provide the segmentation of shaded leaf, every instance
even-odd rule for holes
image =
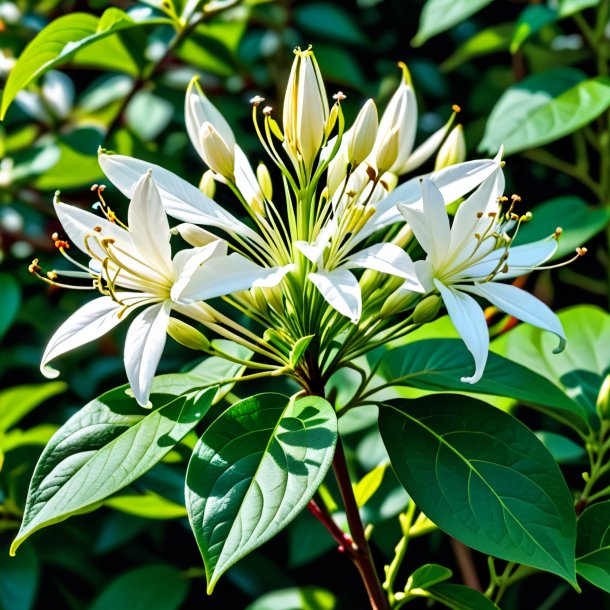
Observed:
[[[577,525],[576,569],[578,574],[594,585],[610,594],[610,500],[589,506],[579,517]]]
[[[317,587],[299,587],[274,591],[263,596],[253,603],[248,606],[245,610],[335,610],[339,607],[337,601],[332,593],[324,589]]]
[[[343,43],[357,45],[366,45],[368,41],[350,14],[340,6],[334,5],[329,2],[313,2],[295,8],[294,15],[295,22],[303,31],[337,43]]]
[[[429,592],[430,596],[452,610],[499,610],[496,605],[481,593],[465,585],[448,584],[442,583],[431,588]]]
[[[436,564],[425,564],[416,569],[409,577],[406,587],[407,590],[418,589],[427,589],[430,587],[450,578],[453,574],[451,570],[443,566]]]
[[[29,610],[33,607],[39,584],[40,570],[39,560],[33,549],[26,549],[19,557],[11,558],[4,550],[0,555],[0,610]]]
[[[188,515],[186,509],[182,504],[177,504],[153,492],[148,491],[143,494],[120,495],[114,496],[104,501],[104,505],[119,511],[136,516],[149,519],[171,519],[185,517]]]
[[[0,273],[0,329],[0,341],[8,329],[9,329],[18,313],[21,301],[21,292],[17,280],[11,276],[5,273]]]
[[[558,14],[557,10],[541,4],[529,5],[523,9],[516,22],[514,28],[514,34],[510,46],[511,53],[516,53],[524,42],[531,36],[539,31],[545,26],[557,20]]]

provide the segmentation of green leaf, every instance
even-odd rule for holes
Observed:
[[[335,84],[348,86],[359,91],[365,91],[367,87],[367,80],[361,68],[361,64],[357,62],[353,55],[344,48],[339,46],[323,44],[317,44],[315,50],[316,56],[321,68],[322,74],[325,80],[330,81]]]
[[[192,527],[204,560],[210,594],[221,575],[237,561],[277,534],[305,507],[319,486],[331,464],[337,437],[337,420],[331,405],[320,397],[309,397],[293,400],[279,394],[261,394],[238,402],[220,416],[204,433],[194,451],[187,471],[186,488],[186,502]]]
[[[597,6],[601,0],[559,0],[559,5],[558,9],[561,17],[565,17],[570,16],[583,10],[590,7]]]
[[[513,33],[514,27],[513,22],[495,25],[478,32],[463,43],[452,53],[452,55],[441,64],[440,69],[445,72],[451,71],[468,61],[481,56],[508,50]]]
[[[369,472],[355,485],[354,492],[356,502],[359,508],[363,507],[375,493],[379,488],[383,480],[388,464],[382,464]]]
[[[120,495],[112,497],[104,501],[105,505],[125,513],[149,519],[171,519],[185,517],[187,516],[186,508],[182,505],[171,501],[151,491],[147,491],[146,493],[142,494]]]
[[[411,44],[416,47],[421,45],[434,36],[462,22],[486,6],[490,4],[492,0],[427,0],[421,15],[418,31]]]
[[[427,339],[406,345],[387,352],[382,359],[379,370],[384,379],[396,386],[405,386],[434,391],[455,391],[496,395],[514,398],[558,414],[580,428],[586,430],[587,413],[584,408],[573,400],[547,379],[538,373],[535,365],[523,366],[517,357],[511,360],[490,352],[483,378],[475,385],[466,385],[460,378],[473,369],[472,357],[460,339]]]
[[[156,95],[149,91],[140,91],[133,96],[126,109],[126,117],[129,125],[143,141],[147,142],[155,140],[165,129],[169,124],[174,116],[175,110],[174,106],[168,101]]]
[[[379,427],[394,470],[403,485],[418,507],[440,528],[474,549],[506,560],[528,565],[557,574],[576,586],[574,551],[576,539],[576,522],[571,494],[554,459],[530,430],[510,415],[471,398],[449,395],[444,397],[432,396],[388,405],[380,410]]]
[[[496,605],[481,593],[465,585],[447,584],[443,583],[435,586],[429,590],[429,596],[438,601],[447,607],[453,610],[499,610]]]
[[[451,570],[443,566],[436,564],[425,564],[416,569],[409,577],[406,587],[406,591],[410,592],[414,589],[420,589],[424,590],[448,579],[453,575]]]
[[[310,586],[306,587],[284,589],[265,594],[256,601],[248,606],[245,610],[335,610],[339,607],[337,601],[332,593],[324,589],[317,587]]]
[[[292,367],[295,367],[299,362],[306,350],[314,336],[315,335],[308,335],[297,340],[293,346],[290,353],[290,363]]]
[[[517,20],[514,27],[514,34],[510,46],[511,53],[516,53],[524,42],[531,36],[539,31],[545,26],[557,20],[558,14],[558,10],[541,4],[529,5],[522,11]]]
[[[579,196],[567,195],[552,199],[537,205],[533,211],[533,221],[521,224],[515,245],[524,244],[543,239],[554,233],[558,225],[562,227],[563,232],[559,241],[559,246],[554,258],[560,258],[574,253],[576,248],[587,244],[588,240],[604,229],[610,220],[610,210],[603,208],[589,206]]]
[[[203,417],[211,405],[216,387],[194,395],[175,397],[159,394],[150,395],[154,410],[145,410],[125,394],[126,385],[106,393],[89,403],[66,422],[53,437],[43,452],[34,471],[21,528],[11,547],[11,555],[27,537],[42,528],[94,507],[101,501],[134,481],[160,461]]]
[[[588,305],[580,305],[560,312],[558,316],[563,326],[567,339],[566,349],[561,354],[552,354],[553,344],[545,333],[529,325],[521,325],[492,343],[493,349],[529,368],[534,368],[539,373],[561,389],[563,393],[581,407],[587,415],[589,424],[595,428],[599,425],[596,409],[596,400],[603,380],[610,370],[610,314],[596,307]]]
[[[21,302],[21,292],[17,280],[13,277],[5,273],[0,273],[0,285],[2,288],[0,291],[0,341],[12,324],[18,313]]]
[[[33,549],[26,549],[19,557],[11,558],[4,550],[0,555],[0,610],[32,610],[39,585],[40,568],[38,559]]]
[[[334,5],[329,2],[314,2],[295,8],[294,17],[295,22],[303,31],[335,43],[341,43],[357,45],[366,45],[368,41],[349,12],[339,6]]]
[[[28,445],[41,446],[46,445],[58,428],[55,424],[41,424],[40,425],[31,427],[26,430],[15,429],[11,430],[2,437],[0,435],[0,450],[6,453],[19,447]]]
[[[594,585],[610,594],[610,531],[609,527],[610,521],[610,501],[605,501],[590,506],[580,515],[577,525],[576,569],[578,574]]]
[[[128,572],[120,576],[104,589],[91,606],[89,610],[116,610],[120,608],[155,610],[179,610],[188,595],[189,584],[186,578],[175,568],[169,565],[148,565]]]
[[[84,13],[75,13],[62,16],[53,21],[46,27],[28,44],[10,73],[4,89],[0,111],[0,120],[4,119],[7,110],[19,91],[45,72],[66,62],[74,56],[79,50],[123,29],[145,25],[171,23],[167,18],[153,18],[142,21],[136,21],[120,9],[113,7],[106,10],[100,18]]]
[[[66,383],[57,381],[41,384],[33,384],[16,386],[0,391],[0,434],[5,433],[9,428],[17,423],[31,411],[50,398],[65,391],[67,387]]]
[[[489,118],[479,150],[495,151],[503,144],[507,155],[550,143],[576,131],[588,124],[610,107],[610,79],[605,77],[596,77],[576,83],[570,88],[566,87],[579,72],[565,69],[559,69],[531,76],[510,88],[499,100]]]
[[[537,431],[536,435],[558,463],[570,463],[576,461],[585,456],[585,449],[570,439],[562,435],[556,433],[544,431]]]

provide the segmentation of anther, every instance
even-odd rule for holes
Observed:
[[[504,273],[507,273],[509,269],[509,267],[507,263],[505,263],[501,270],[503,274]]]
[[[99,233],[100,232],[102,231],[102,227],[100,226],[95,226],[93,229],[94,231]]]
[[[481,239],[481,234],[479,233],[475,233],[474,236],[477,240]]]
[[[376,170],[372,167],[373,166],[367,165],[366,171],[367,175],[371,181],[375,181],[375,180],[377,176]]]
[[[496,218],[497,214],[496,212],[489,212],[488,215],[488,217],[492,218]]]
[[[513,194],[511,196],[511,201],[512,199],[513,203],[519,202],[521,201],[521,197],[519,195]]]
[[[100,185],[99,184],[98,191],[98,192],[102,192],[106,189],[106,185],[102,185],[104,184]]]
[[[477,218],[479,219],[483,217],[484,213],[482,212],[477,212],[476,215]]]
[[[577,249],[576,247],[576,252],[578,255],[579,256],[584,256],[588,251],[589,250],[585,247],[578,247]]]
[[[254,106],[258,106],[266,99],[258,95],[257,95],[250,99],[250,103]]]
[[[533,215],[531,211],[527,211],[524,215],[521,216],[520,220],[523,222],[529,222],[533,217]]]
[[[462,112],[461,111],[461,107],[459,105],[455,104],[453,105],[452,106],[452,110],[456,113]]]
[[[92,192],[97,190],[98,188],[98,184],[93,184],[90,189]]]
[[[49,280],[53,281],[57,280],[58,277],[57,273],[53,271],[49,271],[46,275]]]
[[[332,96],[336,101],[342,101],[346,99],[346,95],[341,91],[339,91]]]
[[[511,213],[510,215],[510,219],[514,221],[520,220],[519,219],[519,215],[515,214],[516,213]]]
[[[563,231],[564,230],[560,227],[557,227],[554,233],[553,237],[556,239],[557,239],[562,235]]]
[[[265,106],[263,109],[263,114],[267,116],[271,114],[272,110],[272,107],[270,106]]]
[[[64,240],[57,239],[54,243],[55,247],[59,249],[69,249],[69,247],[70,247],[68,242]]]
[[[504,203],[508,201],[508,197],[505,196],[501,196],[497,199],[499,203]]]
[[[59,238],[59,236],[57,232],[55,232],[51,235],[51,238],[53,241],[57,241]]]
[[[32,263],[28,266],[28,269],[29,273],[36,274],[40,272],[41,268],[38,263],[39,263],[39,259],[37,258],[33,259]]]

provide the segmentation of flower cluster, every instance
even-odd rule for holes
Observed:
[[[438,295],[475,361],[475,374],[462,379],[473,384],[483,375],[489,340],[485,316],[475,297],[486,300],[512,316],[557,334],[564,341],[562,326],[548,307],[518,287],[497,282],[524,274],[551,258],[557,249],[557,234],[534,244],[511,247],[515,232],[527,216],[514,214],[515,200],[505,199],[502,157],[464,162],[465,152],[461,127],[453,125],[458,108],[441,129],[416,148],[417,102],[407,67],[401,64],[401,82],[380,117],[373,99],[366,101],[350,129],[345,129],[340,91],[330,105],[316,60],[311,50],[296,50],[284,100],[281,126],[261,97],[251,99],[254,126],[271,163],[277,168],[284,188],[276,198],[268,166],[262,164],[254,171],[229,125],[194,78],[186,91],[185,118],[191,142],[208,169],[200,189],[168,171],[142,160],[100,151],[99,162],[108,179],[131,200],[126,226],[120,222],[104,201],[101,188],[97,188],[104,217],[55,200],[55,208],[67,237],[89,259],[83,264],[68,254],[69,243],[58,238],[55,245],[79,270],[49,272],[45,278],[35,260],[30,270],[55,285],[62,274],[85,282],[76,287],[97,289],[102,295],[79,309],[54,333],[40,365],[45,376],[57,375],[47,364],[59,355],[101,336],[139,309],[129,328],[125,348],[125,369],[137,402],[146,406],[152,382],[168,333],[183,344],[218,353],[192,323],[250,347],[261,358],[250,365],[273,374],[288,374],[310,391],[350,360],[420,325],[417,304],[430,295]],[[243,222],[211,198],[210,178],[232,190],[249,217]],[[261,326],[260,336],[217,310],[209,301],[219,297]],[[437,151],[435,172],[398,184],[400,177],[422,165]],[[304,356],[294,359],[294,346],[305,337],[309,343]],[[464,198],[451,224],[446,206]],[[172,256],[172,241],[180,239],[183,247]],[[181,222],[171,228],[167,215]]]

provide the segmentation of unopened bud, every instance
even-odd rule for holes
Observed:
[[[387,317],[407,310],[413,307],[421,298],[421,294],[406,290],[399,289],[392,293],[384,303],[380,311],[381,317]]]
[[[436,159],[434,171],[438,171],[446,167],[460,163],[464,161],[466,157],[466,145],[462,125],[458,124],[448,135],[438,152]]]
[[[210,343],[204,335],[196,329],[183,321],[176,318],[170,318],[168,325],[167,332],[174,340],[182,345],[191,349],[203,351],[207,350],[210,346]]]
[[[171,233],[175,235],[178,234],[190,245],[194,247],[201,247],[219,239],[218,237],[199,226],[189,223],[181,223],[171,229]]]
[[[273,188],[270,174],[268,169],[266,165],[262,162],[260,162],[257,168],[256,173],[258,182],[264,195],[267,200],[271,200],[273,195]]]
[[[204,160],[210,168],[222,176],[233,181],[234,179],[234,165],[235,163],[234,154],[220,134],[211,123],[207,122],[202,125],[200,132],[200,136],[202,145],[202,153]]]
[[[416,324],[422,324],[434,320],[439,313],[442,303],[442,299],[437,295],[429,295],[420,301],[415,308],[413,315],[413,322]]]
[[[199,185],[199,190],[203,192],[206,196],[212,199],[214,198],[216,190],[216,185],[214,177],[214,174],[212,170],[207,170],[202,176]]]
[[[380,173],[387,171],[394,165],[398,157],[399,145],[399,127],[397,126],[392,129],[380,143],[375,162]]]
[[[610,420],[610,374],[605,377],[600,390],[597,398],[596,405],[597,412],[601,420]]]
[[[372,150],[376,140],[378,129],[378,116],[376,107],[374,102],[371,98],[364,105],[360,111],[350,131],[347,146],[349,161],[354,164],[358,164],[364,160]]]
[[[337,121],[339,113],[339,108],[338,104],[334,104],[330,111],[329,117],[326,123],[325,132],[325,139],[328,139],[332,132]]]

